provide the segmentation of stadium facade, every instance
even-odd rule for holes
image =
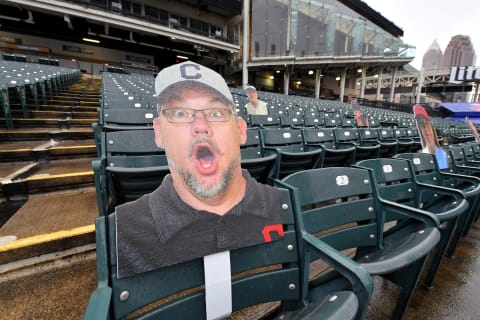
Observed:
[[[347,101],[352,97],[363,98],[367,77],[380,77],[384,74],[394,75],[415,58],[415,48],[402,42],[403,30],[361,1],[346,0],[336,1],[332,0],[314,1],[309,0],[221,1],[209,0],[153,1],[98,0],[44,1],[9,0],[0,2],[0,47],[3,51],[24,54],[32,61],[43,55],[59,59],[64,66],[79,67],[85,71],[97,74],[108,66],[117,66],[127,71],[153,73],[164,66],[187,59],[215,68],[233,83],[245,85],[249,83],[267,91],[299,94]],[[393,96],[394,85],[389,93]]]

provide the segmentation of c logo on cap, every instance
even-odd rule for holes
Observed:
[[[200,66],[193,64],[185,64],[180,66],[181,77],[185,79],[197,79],[201,78],[201,73],[198,72],[193,74],[187,74],[188,68],[193,68],[196,70],[200,70]]]

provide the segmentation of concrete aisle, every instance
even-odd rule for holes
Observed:
[[[480,221],[477,221],[472,227],[467,237],[462,238],[459,245],[456,250],[454,258],[445,257],[442,262],[441,266],[434,282],[434,288],[430,291],[423,288],[417,290],[409,309],[406,314],[405,320],[420,320],[424,319],[447,320],[453,319],[462,320],[475,320],[480,319]]]

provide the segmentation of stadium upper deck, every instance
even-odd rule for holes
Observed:
[[[356,80],[360,75],[363,79],[382,70],[387,73],[399,70],[413,59],[415,53],[414,48],[402,42],[403,31],[380,14],[360,1],[341,1],[327,0],[317,2],[276,0],[266,1],[180,1],[172,2],[104,0],[88,1],[32,1],[13,0],[0,3],[2,13],[0,19],[5,34],[0,42],[4,48],[29,54],[40,54],[57,57],[66,61],[74,60],[81,68],[96,73],[104,69],[103,64],[115,65],[145,73],[152,72],[151,66],[162,67],[186,58],[214,68],[236,83],[251,83],[266,90],[285,93],[309,89],[316,96],[347,98],[353,96],[361,96],[365,83],[358,86]],[[100,49],[126,50],[129,54],[116,54]],[[59,43],[40,40],[31,36],[59,39]],[[94,44],[83,39],[94,40]]]

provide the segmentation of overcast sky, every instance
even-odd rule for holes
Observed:
[[[362,0],[404,31],[403,42],[411,45],[416,46],[416,56],[411,64],[416,68],[420,70],[424,54],[433,41],[436,39],[443,53],[444,52],[451,38],[456,35],[460,34],[470,36],[477,58],[476,66],[479,64],[480,50],[480,0],[422,0]]]

